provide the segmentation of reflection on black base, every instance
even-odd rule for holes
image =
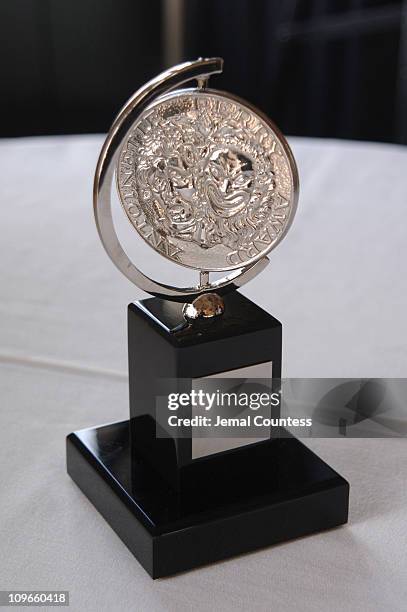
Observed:
[[[234,480],[227,485],[216,487],[216,476],[208,482],[200,482],[194,491],[181,496],[176,494],[141,460],[131,460],[129,437],[129,421],[119,423],[85,430],[71,434],[67,440],[67,459],[68,473],[153,578],[162,577],[272,544],[340,525],[347,521],[349,486],[345,480],[295,438],[286,438],[274,441],[268,445],[261,444],[261,457],[255,453],[247,454],[252,477],[239,483]]]

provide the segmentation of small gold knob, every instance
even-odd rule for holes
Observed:
[[[192,320],[203,319],[207,319],[221,315],[224,313],[225,308],[223,299],[215,293],[206,293],[197,297],[192,303],[188,303],[184,305],[183,313],[186,319]]]

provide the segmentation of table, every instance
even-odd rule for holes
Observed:
[[[2,589],[69,589],[72,610],[101,611],[284,610],[406,610],[406,503],[405,471],[407,444],[403,439],[315,439],[306,443],[351,482],[350,523],[345,527],[266,549],[154,583],[66,474],[64,438],[71,430],[127,418],[128,405],[126,370],[126,304],[143,296],[111,264],[100,245],[94,225],[91,204],[92,178],[102,136],[74,136],[0,141],[2,255],[0,261],[0,340],[1,426],[0,584]],[[291,138],[301,177],[301,193],[297,217],[286,239],[272,254],[270,267],[242,291],[282,321],[284,332],[283,375],[294,377],[407,377],[406,322],[407,277],[404,270],[407,256],[407,149],[396,146],[340,141]],[[142,255],[147,271],[171,282],[185,272],[168,272],[167,263]],[[116,220],[125,243],[135,249],[132,229],[119,210]]]

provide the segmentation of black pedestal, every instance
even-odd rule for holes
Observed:
[[[166,397],[169,391],[182,391],[209,376],[256,378],[267,378],[273,389],[278,389],[281,375],[282,328],[280,322],[236,291],[225,297],[225,313],[220,317],[203,324],[187,324],[182,315],[182,305],[152,298],[130,305],[128,312],[130,421],[80,431],[67,437],[67,461],[69,474],[154,579],[269,545],[337,526],[347,521],[349,485],[346,481],[295,438],[285,438],[240,441],[236,436],[237,448],[212,449],[202,444],[198,453],[192,430],[177,432],[166,438],[160,437],[160,408],[156,397]]]
[[[226,313],[204,324],[187,324],[182,314],[183,304],[150,298],[128,305],[128,338],[131,444],[135,454],[142,457],[177,491],[195,490],[204,481],[215,478],[226,487],[231,479],[251,479],[251,474],[244,470],[246,462],[242,449],[236,450],[231,458],[218,454],[214,460],[208,453],[206,462],[197,462],[194,456],[192,431],[173,431],[173,437],[167,439],[157,436],[160,424],[157,414],[157,396],[165,397],[174,392],[186,392],[191,389],[192,380],[215,375],[257,378],[253,371],[268,372],[262,377],[271,379],[276,391],[281,379],[282,327],[280,321],[236,291],[224,297]],[[183,417],[191,416],[190,408],[186,408]]]
[[[163,577],[273,544],[340,525],[347,521],[349,485],[344,479],[295,438],[281,439],[257,445],[261,450],[261,464],[256,453],[248,453],[253,480],[243,486],[233,485],[226,491],[207,482],[202,482],[202,491],[184,495],[175,492],[142,460],[130,456],[129,421],[118,423],[73,433],[67,438],[67,465],[69,474],[153,578]]]

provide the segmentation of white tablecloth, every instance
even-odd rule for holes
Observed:
[[[126,370],[126,304],[142,295],[111,264],[100,245],[94,225],[91,204],[92,176],[102,139],[98,136],[0,140],[1,206],[0,310],[1,452],[0,477],[0,589],[70,589],[72,610],[98,611],[269,610],[335,610],[404,611],[407,606],[406,518],[407,492],[405,481],[407,446],[404,440],[313,440],[308,444],[351,482],[350,523],[345,527],[249,554],[154,583],[65,473],[64,436],[72,430],[126,418],[128,409]],[[407,377],[406,323],[407,279],[405,271],[407,255],[407,149],[395,146],[292,138],[292,144],[300,169],[301,193],[297,217],[286,239],[271,255],[270,267],[244,289],[244,293],[284,322],[284,376]],[[124,240],[145,262],[148,272],[172,282],[177,274],[158,258],[143,256],[143,249],[120,210],[116,219]]]

